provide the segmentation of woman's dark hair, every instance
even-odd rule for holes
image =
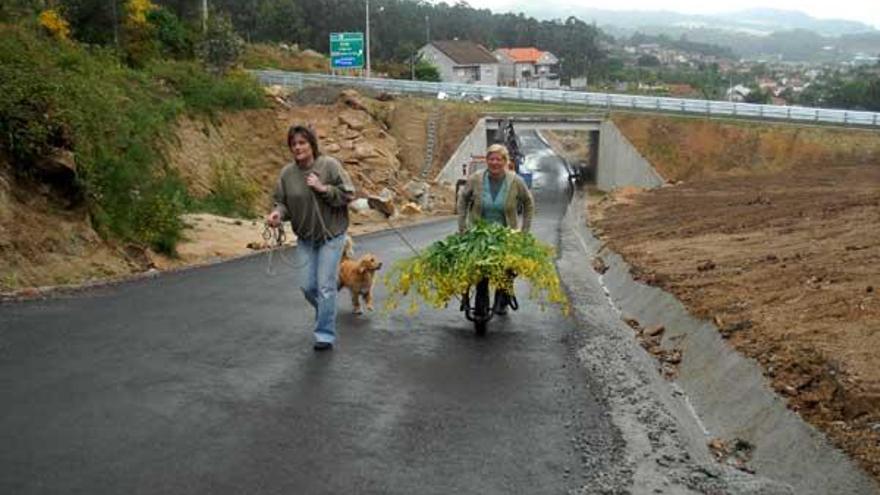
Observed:
[[[309,127],[301,125],[294,125],[289,128],[287,139],[289,149],[293,143],[294,136],[299,135],[303,137],[308,141],[313,153],[313,157],[317,159],[320,155],[317,137],[314,131]]]

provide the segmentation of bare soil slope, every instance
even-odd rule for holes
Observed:
[[[724,175],[748,175],[809,166],[829,166],[841,163],[876,163],[880,157],[880,136],[874,131],[865,130],[723,121],[682,117],[641,116],[632,114],[613,114],[612,119],[621,131],[667,180],[676,181]]]
[[[38,285],[56,285],[78,282],[84,279],[113,277],[130,272],[138,267],[137,258],[126,255],[124,248],[110,245],[103,242],[91,226],[84,207],[69,209],[53,200],[55,196],[37,184],[30,184],[23,189],[11,173],[8,165],[0,161],[0,290]]]
[[[678,185],[635,194],[630,189],[605,197],[589,212],[592,223],[604,240],[631,263],[636,277],[674,293],[695,315],[714,321],[739,351],[757,360],[790,407],[829,435],[831,440],[855,457],[871,474],[880,479],[880,234],[880,135],[868,132],[751,125],[630,116],[618,123],[629,139],[669,178],[686,180]]]
[[[589,133],[586,131],[572,131],[544,130],[542,133],[556,153],[564,158],[571,164],[575,164],[589,161]]]
[[[281,169],[290,159],[285,136],[290,124],[307,123],[318,131],[323,152],[339,158],[351,175],[361,196],[390,191],[398,208],[411,201],[406,186],[409,181],[419,178],[424,156],[427,117],[424,109],[431,104],[413,99],[382,101],[338,88],[327,88],[298,96],[271,94],[272,108],[220,114],[211,119],[182,117],[174,139],[166,145],[168,163],[181,174],[194,198],[206,198],[217,186],[218,170],[231,170],[255,191],[253,209],[258,214],[270,208],[270,193]],[[66,285],[122,276],[151,269],[164,269],[247,253],[250,245],[260,245],[262,228],[251,221],[196,214],[185,216],[185,240],[178,248],[179,258],[168,259],[139,246],[121,246],[101,239],[90,225],[84,208],[71,210],[48,199],[52,196],[39,184],[26,184],[13,178],[9,164],[0,163],[0,293],[40,286]],[[458,142],[470,129],[477,116],[458,113],[453,105],[441,106],[441,121],[452,123],[439,132],[440,142]],[[441,185],[429,185],[431,210],[406,216],[405,222],[417,221],[423,216],[451,214],[453,190]],[[353,212],[352,220],[355,233],[387,227],[380,215]],[[437,162],[446,161],[445,145],[434,154]]]

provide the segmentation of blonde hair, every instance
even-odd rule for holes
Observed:
[[[498,153],[504,158],[505,164],[509,166],[511,162],[509,152],[505,145],[499,144],[493,144],[487,148],[486,155],[487,160],[489,155],[493,153]]]

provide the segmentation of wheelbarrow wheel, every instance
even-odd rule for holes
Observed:
[[[488,279],[485,279],[477,284],[475,293],[474,308],[474,324],[476,336],[485,336],[488,322],[491,317],[491,311]]]

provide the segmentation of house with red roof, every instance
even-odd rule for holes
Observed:
[[[519,48],[499,48],[493,52],[499,64],[499,84],[520,87],[551,89],[559,89],[559,81],[558,68],[559,60],[552,53],[532,47],[521,47]]]

